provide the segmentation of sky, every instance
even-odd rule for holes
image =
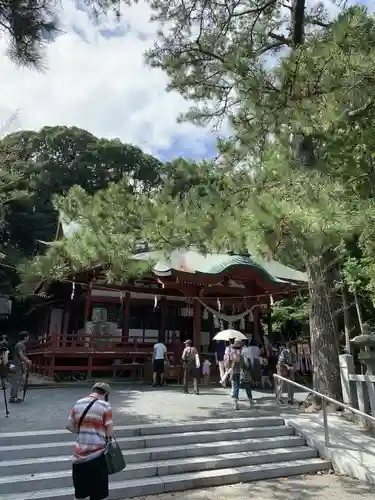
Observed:
[[[124,9],[122,18],[118,23],[111,15],[101,19],[99,23],[93,23],[85,11],[76,9],[73,1],[65,1],[61,16],[61,23],[64,34],[46,49],[46,73],[40,73],[27,69],[17,68],[6,56],[6,41],[0,36],[0,125],[6,133],[21,129],[38,129],[44,126],[64,125],[81,127],[100,137],[119,138],[124,142],[131,143],[164,160],[179,156],[197,159],[212,157],[215,151],[215,134],[211,127],[201,128],[189,123],[177,124],[177,116],[189,108],[189,103],[176,93],[166,91],[167,77],[161,70],[147,68],[142,54],[154,43],[157,25],[149,22],[150,11],[146,4],[141,0],[138,4]],[[330,0],[325,0],[331,10],[332,6]],[[220,132],[224,135],[229,131],[225,129]]]

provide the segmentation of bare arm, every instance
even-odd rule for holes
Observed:
[[[31,363],[30,359],[25,355],[25,351],[24,348],[19,348],[16,353],[16,354],[23,363],[30,365]]]
[[[66,429],[69,431],[73,433],[77,433],[77,427],[75,419],[74,408],[70,411],[68,418],[68,422],[66,426]]]
[[[107,410],[105,411],[104,416],[104,421],[105,431],[107,439],[112,439],[113,437],[113,425],[112,412],[112,408],[109,406]]]
[[[8,350],[4,352],[3,355],[3,361],[5,365],[8,365],[9,359],[9,352]]]
[[[113,423],[109,424],[105,427],[106,433],[106,437],[109,439],[113,438]]]

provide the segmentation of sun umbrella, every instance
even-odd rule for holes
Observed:
[[[220,332],[216,334],[213,340],[220,341],[228,341],[231,339],[245,340],[247,337],[239,331],[231,329],[227,329]]]

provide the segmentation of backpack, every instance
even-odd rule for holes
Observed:
[[[191,347],[190,347],[186,357],[186,363],[189,364],[195,364],[196,360],[196,356],[195,349]]]

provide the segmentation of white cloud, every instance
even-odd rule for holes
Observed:
[[[0,38],[0,120],[4,123],[15,110],[19,110],[13,129],[37,129],[45,125],[75,125],[86,129],[99,136],[118,137],[125,142],[135,143],[150,153],[169,148],[173,140],[183,140],[187,151],[190,147],[197,153],[204,154],[205,147],[204,143],[211,135],[209,130],[196,127],[191,124],[177,124],[176,119],[179,113],[188,109],[188,104],[177,93],[166,93],[167,76],[161,71],[147,68],[144,63],[143,53],[152,43],[155,36],[156,26],[148,21],[150,12],[144,2],[126,9],[119,25],[112,16],[104,18],[95,26],[84,12],[75,10],[73,2],[66,2],[62,16],[62,24],[65,34],[47,48],[46,55],[48,69],[45,74],[18,68],[7,58],[5,40]],[[123,36],[105,38],[102,30],[116,30],[126,32]]]
[[[161,71],[147,68],[144,63],[143,53],[151,44],[155,37],[156,25],[149,22],[149,9],[142,0],[139,4],[125,9],[119,25],[112,16],[102,18],[95,26],[85,12],[76,10],[73,1],[64,2],[61,21],[66,33],[46,49],[46,60],[49,70],[44,74],[18,68],[7,58],[5,40],[0,37],[0,124],[6,122],[15,111],[20,111],[12,129],[38,129],[45,125],[75,125],[86,129],[99,136],[118,137],[125,142],[136,144],[149,153],[168,148],[176,141],[184,145],[184,151],[193,150],[194,156],[205,155],[205,141],[214,139],[211,130],[196,127],[189,123],[177,124],[176,119],[180,112],[186,111],[188,104],[179,94],[166,92],[167,77]],[[104,38],[103,31],[116,30],[125,32],[123,36]],[[337,12],[330,0],[325,0],[331,14]],[[309,0],[310,6],[318,0]]]

